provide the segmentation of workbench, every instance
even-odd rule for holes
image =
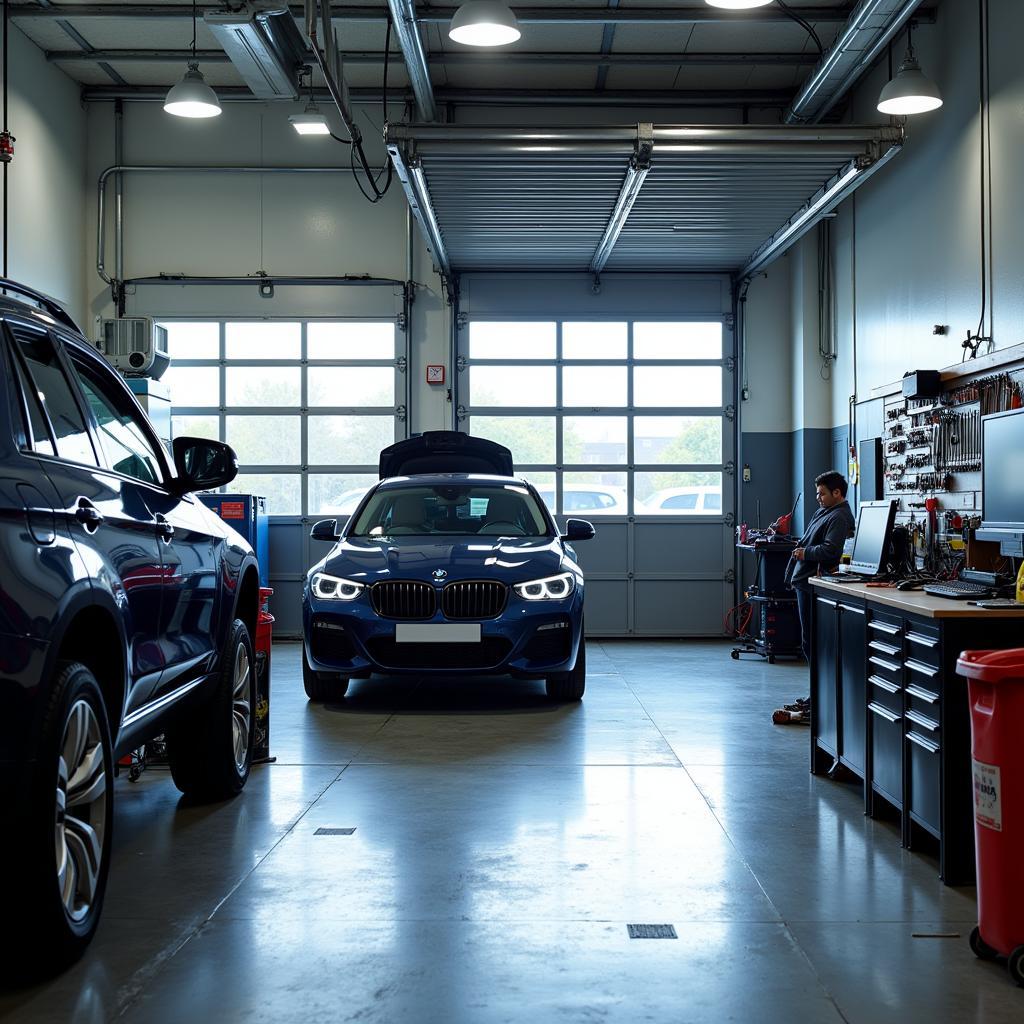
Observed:
[[[966,681],[956,673],[956,660],[963,649],[997,649],[1024,645],[1024,608],[987,609],[914,591],[899,591],[813,578],[810,763],[812,774],[823,774],[842,764],[862,780],[866,814],[873,817],[887,805],[899,815],[902,845],[909,849],[938,841],[940,878],[948,885],[973,885],[975,869],[970,723]]]

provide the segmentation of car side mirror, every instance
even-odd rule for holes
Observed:
[[[194,437],[175,437],[172,443],[172,451],[176,474],[174,484],[180,493],[215,489],[233,481],[238,474],[238,462],[236,454],[230,446],[220,441]]]
[[[337,525],[337,519],[325,519],[316,522],[313,526],[310,535],[312,540],[327,542],[332,544],[338,540],[340,536]]]
[[[594,526],[589,521],[573,518],[566,520],[565,532],[562,536],[563,540],[571,542],[588,540],[594,538],[596,533]]]

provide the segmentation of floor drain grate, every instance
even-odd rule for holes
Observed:
[[[348,836],[354,834],[356,828],[334,828],[322,827],[315,830],[314,835],[319,836]]]
[[[627,924],[630,939],[678,939],[674,926],[670,924]]]

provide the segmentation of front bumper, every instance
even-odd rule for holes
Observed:
[[[562,601],[527,601],[511,599],[499,618],[480,620],[481,638],[480,643],[398,643],[395,639],[397,621],[378,616],[364,596],[350,603],[317,600],[307,590],[303,604],[304,640],[309,665],[317,671],[332,672],[352,678],[377,674],[499,674],[535,678],[570,671],[575,663],[582,631],[583,589],[578,585],[572,596]],[[427,623],[451,622],[438,612]]]

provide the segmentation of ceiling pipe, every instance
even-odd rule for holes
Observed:
[[[810,53],[615,53],[542,52],[502,51],[498,54],[455,51],[427,53],[428,63],[439,65],[485,65],[493,68],[498,62],[509,64],[551,64],[594,66],[801,66],[817,64],[817,55]],[[82,63],[104,61],[118,63],[177,63],[191,59],[191,50],[150,49],[113,49],[115,50],[72,51],[62,50],[46,51],[46,60],[55,63]],[[342,64],[379,66],[385,62],[385,53],[372,51],[342,51]],[[229,57],[221,50],[196,50],[196,59],[203,63],[230,63]]]
[[[808,123],[824,117],[853,87],[862,75],[867,71],[884,48],[916,11],[923,0],[861,0],[833,45],[821,59],[816,70],[809,75],[785,117],[787,123]]]
[[[661,8],[571,8],[548,7],[512,8],[519,22],[530,24],[606,24],[691,25],[707,23],[736,23],[735,13],[702,4],[685,7]],[[173,20],[192,19],[192,6],[184,4],[172,5],[108,4],[65,4],[46,7],[20,6],[11,8],[11,20],[100,19],[152,19]],[[381,7],[361,7],[331,4],[330,18],[347,21],[382,22],[386,17]],[[849,12],[837,7],[800,7],[800,14],[809,21],[817,23],[846,22]],[[455,14],[458,7],[426,7],[416,11],[416,21],[421,24],[447,24]],[[742,22],[787,22],[789,16],[773,5],[744,16]],[[304,5],[290,4],[289,8],[297,20],[304,17]],[[223,12],[224,6],[207,4],[199,6],[199,12]],[[918,21],[933,20],[934,15],[930,12],[919,16]]]
[[[437,121],[437,110],[427,60],[416,19],[416,6],[414,0],[388,0],[392,25],[397,37],[411,85],[421,117],[428,121]]]

